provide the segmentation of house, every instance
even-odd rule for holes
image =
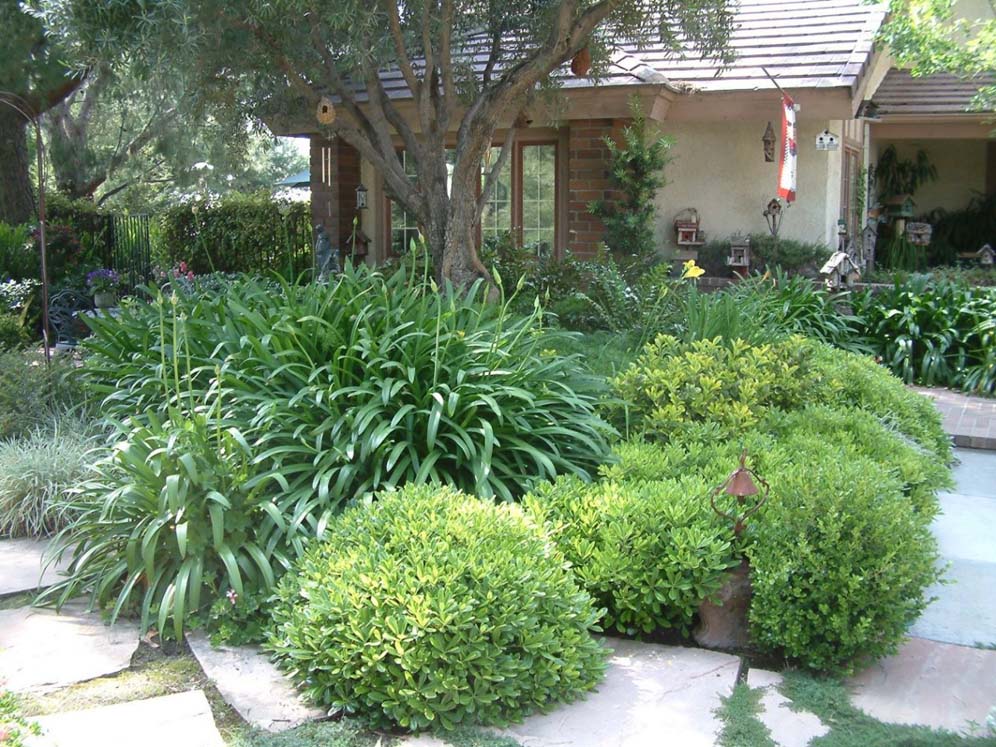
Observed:
[[[979,118],[934,107],[911,114],[900,99],[910,84],[929,99],[931,87],[891,69],[887,57],[875,51],[874,40],[887,8],[860,0],[741,0],[731,43],[738,56],[728,67],[690,55],[682,57],[662,48],[621,45],[615,52],[606,76],[597,81],[564,73],[562,103],[555,114],[539,107],[527,113],[528,127],[519,132],[515,153],[491,200],[480,230],[482,239],[511,229],[522,242],[545,244],[556,256],[569,249],[582,257],[595,254],[603,237],[603,225],[585,209],[590,200],[612,196],[604,138],[617,136],[630,117],[630,98],[638,97],[649,120],[674,140],[666,187],[657,195],[657,236],[660,247],[681,257],[694,256],[695,247],[677,243],[675,218],[694,210],[702,234],[712,238],[768,231],[762,211],[776,193],[778,162],[765,159],[764,135],[780,131],[782,97],[779,87],[791,95],[798,107],[798,198],[785,212],[780,236],[838,245],[838,220],[843,217],[853,238],[862,231],[860,175],[881,144],[918,136],[938,140],[948,158],[957,160],[957,148],[966,141],[973,142],[972,163],[959,166],[961,175],[974,168],[971,185],[982,186],[996,179],[996,163]],[[406,247],[419,228],[403,209],[391,203],[376,171],[345,142],[325,140],[312,112],[272,124],[277,134],[311,137],[311,181],[313,218],[344,246],[358,215],[372,261],[382,261]],[[382,74],[391,97],[405,98],[403,83],[398,74]],[[357,211],[355,193],[362,182],[367,192],[368,209]],[[495,154],[505,135],[497,132]]]

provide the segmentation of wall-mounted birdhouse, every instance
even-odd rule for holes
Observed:
[[[976,257],[979,263],[984,266],[989,267],[993,266],[996,261],[996,252],[991,245],[986,244],[976,253]]]
[[[839,137],[826,129],[818,134],[815,141],[816,149],[822,151],[834,151],[839,149]]]

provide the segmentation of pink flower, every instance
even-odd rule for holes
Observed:
[[[181,261],[179,264],[179,269],[181,273],[187,273],[188,271],[188,267],[185,261]]]
[[[188,271],[186,277],[190,281],[194,280],[195,276],[193,272],[192,271]]]

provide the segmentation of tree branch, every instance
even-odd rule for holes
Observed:
[[[514,123],[507,132],[498,159],[487,176],[477,203],[476,211],[477,223],[479,223],[484,210],[506,164],[507,164],[514,146],[517,131],[517,127]]]

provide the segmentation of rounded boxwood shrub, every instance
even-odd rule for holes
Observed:
[[[374,504],[350,508],[334,521],[323,541],[312,545],[278,586],[273,616],[276,629],[268,645],[279,664],[317,704],[356,713],[376,725],[417,729],[435,724],[447,729],[469,721],[500,725],[577,697],[594,686],[604,672],[604,649],[591,637],[598,615],[588,595],[579,589],[563,558],[538,527],[515,505],[496,506],[446,487],[410,486],[400,491],[382,494]]]
[[[815,438],[811,449],[798,453],[796,462],[766,476],[772,486],[772,498],[752,527],[752,541],[747,551],[752,565],[753,597],[750,614],[752,637],[763,647],[780,651],[810,669],[850,672],[859,661],[894,653],[910,625],[929,603],[924,591],[939,578],[937,545],[929,527],[929,517],[913,509],[896,474],[871,460],[855,457],[845,460],[828,459]]]
[[[587,591],[607,610],[603,624],[625,634],[648,633],[672,627],[687,631],[701,602],[720,588],[725,570],[736,564],[732,544],[732,531],[721,524],[708,503],[709,483],[698,477],[661,481],[623,481],[588,485],[569,475],[538,487],[523,500],[528,510],[547,525],[552,537],[570,562]]]

